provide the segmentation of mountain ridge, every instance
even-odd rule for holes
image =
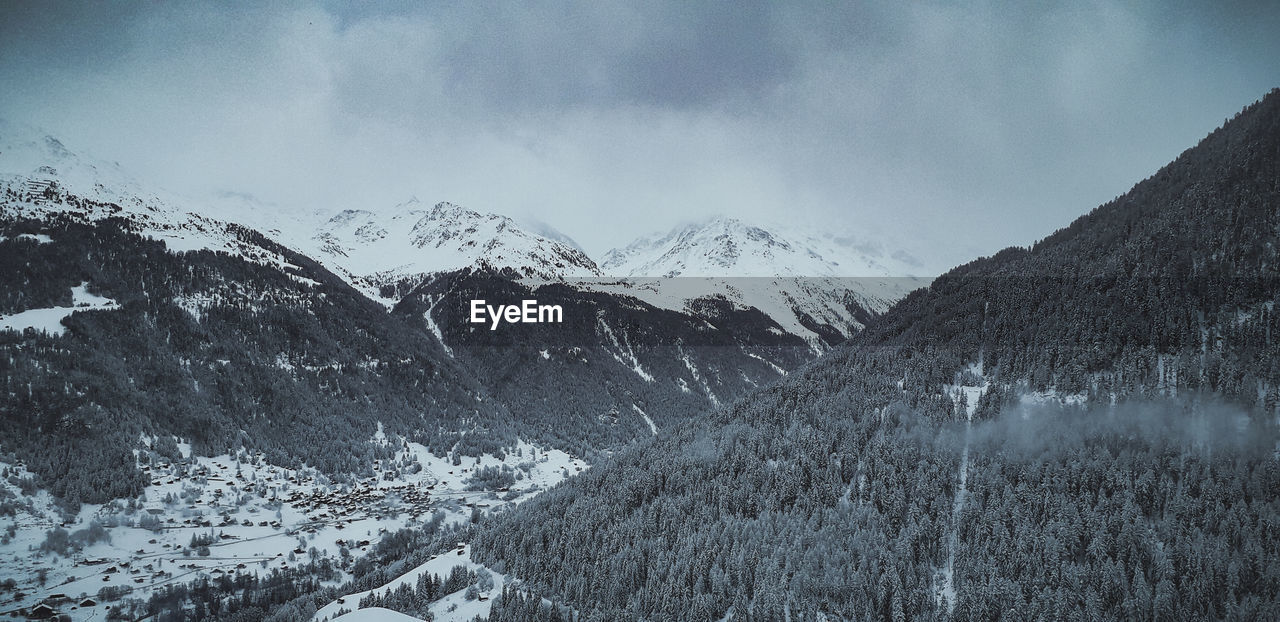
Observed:
[[[667,231],[639,237],[629,245],[608,251],[600,262],[601,268],[615,276],[644,277],[911,277],[916,275],[920,262],[901,250],[890,253],[864,242],[827,235],[817,235],[776,224],[753,224],[734,217],[719,215],[697,222],[677,226]]]
[[[97,198],[102,207],[80,207],[91,219],[115,215],[134,219],[145,232],[176,250],[213,249],[281,265],[280,255],[247,245],[230,229],[242,226],[260,230],[277,243],[315,259],[365,295],[391,309],[399,299],[430,278],[461,269],[510,270],[510,276],[538,281],[573,281],[582,289],[634,296],[660,308],[684,312],[697,307],[699,299],[722,298],[734,304],[764,310],[783,330],[806,339],[817,352],[850,337],[870,318],[928,280],[906,277],[908,263],[872,245],[836,238],[777,232],[724,216],[638,240],[629,247],[636,257],[678,237],[678,247],[634,266],[622,265],[615,250],[607,270],[593,261],[573,241],[544,223],[524,227],[508,216],[484,213],[445,201],[428,206],[415,197],[386,209],[349,208],[328,216],[289,214],[242,194],[226,193],[216,207],[167,193],[150,193],[117,166],[79,157],[49,135],[0,123],[0,144],[7,145],[0,154],[0,173],[7,174],[10,196],[31,199],[9,205],[9,211],[32,218],[66,209],[60,202],[40,199],[45,191]],[[646,269],[674,256],[675,268],[662,270],[664,277],[650,279]],[[208,214],[221,211],[236,220],[222,220]],[[861,278],[845,279],[845,267],[858,273]],[[822,255],[841,255],[843,264]],[[680,283],[664,282],[668,276],[683,279]],[[71,164],[61,172],[52,165]]]
[[[383,213],[361,210],[345,210],[329,219],[311,239],[319,243],[318,252],[353,278],[367,283],[382,297],[385,288],[406,280],[420,282],[430,275],[466,268],[482,268],[499,271],[509,268],[526,277],[549,279],[601,276],[596,263],[575,247],[528,232],[507,216],[485,214],[445,201],[424,209],[415,197]]]

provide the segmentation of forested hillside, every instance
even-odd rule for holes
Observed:
[[[734,620],[837,619],[1274,619],[1280,616],[1280,534],[1280,466],[1277,462],[1276,288],[1280,193],[1280,92],[1273,91],[1146,181],[1029,249],[1011,249],[956,269],[896,305],[851,342],[774,387],[757,392],[706,421],[681,427],[620,455],[508,514],[478,536],[474,557],[528,580],[534,592],[597,619]],[[497,604],[492,619],[518,619],[526,607]]]
[[[396,307],[393,313],[437,331],[453,357],[468,369],[527,427],[538,430],[536,439],[587,456],[599,448],[616,447],[704,413],[777,379],[816,356],[812,347],[800,337],[781,330],[775,321],[755,308],[744,308],[722,299],[704,298],[684,312],[657,308],[633,297],[596,291],[556,281],[533,284],[517,280],[517,275],[466,270],[437,276],[411,291]],[[501,324],[492,331],[490,325],[467,323],[473,298],[493,304],[533,300],[562,307],[563,322],[551,324]]]
[[[213,251],[171,253],[162,243],[141,237],[121,218],[85,223],[73,216],[37,221],[9,221],[0,226],[0,315],[69,305],[73,286],[116,301],[118,309],[76,311],[63,320],[64,333],[0,331],[0,378],[0,432],[5,448],[37,473],[38,485],[72,501],[101,501],[138,494],[144,481],[129,451],[139,446],[141,435],[173,435],[191,442],[198,453],[214,454],[241,447],[262,451],[276,465],[308,464],[330,473],[366,474],[381,448],[369,443],[380,421],[388,432],[416,439],[445,453],[469,430],[486,430],[467,439],[473,452],[514,445],[516,435],[503,406],[483,398],[483,387],[451,361],[434,339],[415,326],[399,321],[309,260],[277,246],[248,229],[241,232],[249,241],[287,257],[288,265],[275,268]]]
[[[1035,389],[1053,388],[1068,393],[1086,391],[1100,397],[1135,391],[1145,394],[1207,389],[1267,408],[1277,407],[1278,354],[1271,332],[1276,326],[1274,299],[1280,285],[1280,96],[1273,92],[1126,194],[1100,207],[1028,249],[1012,248],[957,268],[902,301],[858,341],[865,346],[931,346],[951,357],[930,380],[947,382],[960,364],[980,359],[1007,380],[1026,380]]]

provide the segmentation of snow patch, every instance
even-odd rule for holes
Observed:
[[[745,352],[749,357],[754,358],[763,362],[770,366],[773,369],[781,376],[787,376],[787,371],[770,361],[752,352]]]
[[[642,417],[651,430],[652,434],[656,436],[658,433],[658,428],[652,420],[638,405],[632,404],[632,408]]]
[[[87,292],[88,282],[71,288],[73,301],[72,307],[57,307],[27,310],[10,316],[0,316],[0,330],[10,330],[21,332],[27,329],[32,329],[55,336],[64,335],[66,329],[61,321],[78,311],[119,309],[120,305],[115,300]]]
[[[369,608],[361,609],[345,614],[333,619],[333,622],[422,622],[422,620],[399,612],[379,607],[371,607]]]
[[[39,244],[45,244],[52,243],[53,239],[49,236],[45,234],[33,234],[25,233],[17,236],[17,239],[23,239],[35,241]]]
[[[720,402],[713,392],[708,384],[703,378],[686,353],[680,348],[679,350],[681,359],[691,373],[695,381],[699,383],[715,408],[720,408]],[[680,381],[681,387],[687,391],[687,386],[681,378]]]
[[[443,338],[442,332],[432,315],[433,311],[439,300],[432,302],[429,308],[423,314],[423,316],[428,328],[450,357],[454,356],[452,349],[446,344]]]
[[[598,324],[602,332],[618,351],[609,351],[615,359],[620,363],[629,367],[641,378],[647,382],[654,382],[654,377],[643,368],[634,353],[629,343],[620,343],[612,331],[602,318],[598,318]]]
[[[1068,406],[1084,406],[1088,400],[1088,392],[1082,392],[1071,394],[1062,394],[1053,389],[1048,390],[1025,393],[1019,396],[1019,403],[1023,406],[1041,406],[1051,404],[1058,404]],[[1026,412],[1024,409],[1024,417]]]

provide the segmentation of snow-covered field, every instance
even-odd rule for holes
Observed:
[[[419,619],[388,609],[377,607],[372,607],[358,610],[345,614],[335,619],[344,622],[421,622]]]
[[[61,335],[66,331],[61,321],[76,311],[99,310],[111,310],[120,307],[115,301],[108,298],[92,294],[87,291],[88,283],[84,283],[71,289],[73,302],[71,307],[57,307],[37,309],[31,309],[7,316],[0,315],[0,331],[11,330],[20,332],[28,329],[32,329],[54,335]]]
[[[867,277],[851,278],[827,276],[779,276],[757,277],[723,276],[682,276],[678,278],[622,276],[601,278],[570,278],[565,280],[576,288],[619,296],[633,297],[659,309],[688,312],[692,301],[708,298],[722,298],[732,303],[737,310],[756,308],[778,324],[783,330],[816,344],[820,336],[805,325],[806,317],[834,327],[862,327],[846,304],[851,300],[872,312],[883,312],[908,293],[929,283],[928,279],[912,277]],[[543,283],[535,279],[524,279],[526,284],[536,287]]]
[[[158,587],[192,581],[202,575],[212,578],[296,566],[326,557],[345,570],[385,534],[426,521],[439,511],[449,523],[469,520],[472,511],[491,511],[523,501],[588,466],[559,450],[543,450],[523,442],[502,461],[493,456],[463,457],[458,465],[430,453],[424,446],[378,435],[373,441],[398,445],[397,457],[374,466],[377,476],[349,484],[335,482],[311,469],[285,469],[248,454],[192,457],[188,446],[179,445],[184,459],[140,466],[152,479],[141,498],[82,507],[76,516],[63,516],[45,490],[25,495],[17,484],[29,475],[22,465],[0,463],[0,471],[7,472],[0,495],[22,506],[15,516],[3,521],[5,537],[0,542],[0,578],[13,578],[17,589],[0,592],[0,615],[49,602],[76,621],[104,616],[113,590],[130,598],[145,598]],[[483,467],[510,468],[519,479],[502,490],[467,490],[469,477]],[[58,530],[82,547],[59,545],[62,538],[48,536]],[[454,555],[444,573],[465,558]],[[331,584],[346,580],[343,572]],[[104,538],[87,537],[96,531]]]
[[[414,585],[420,576],[426,574],[448,576],[454,567],[461,566],[473,571],[487,568],[471,559],[470,547],[464,544],[455,550],[443,553],[376,589],[350,594],[321,608],[312,619],[318,622],[329,620],[341,620],[345,622],[355,619],[367,619],[359,616],[368,610],[355,609],[360,599],[375,593],[381,594],[394,590],[402,584]],[[494,587],[481,593],[478,598],[466,599],[465,589],[459,590],[435,601],[430,607],[437,622],[468,621],[478,615],[487,617],[492,605],[492,597],[502,591],[503,586],[510,578],[493,572]],[[356,610],[334,617],[340,610]],[[418,618],[405,617],[406,621]]]
[[[469,622],[479,616],[483,618],[488,616],[492,609],[494,597],[502,592],[505,585],[527,594],[521,587],[522,582],[514,576],[497,573],[471,559],[471,547],[462,542],[458,548],[439,555],[391,581],[377,588],[344,596],[318,610],[312,618],[313,622],[355,622],[376,621],[401,622],[420,621],[420,619],[397,612],[377,607],[355,609],[362,597],[386,594],[406,584],[412,587],[422,575],[448,576],[455,567],[460,566],[474,572],[487,572],[492,579],[492,586],[475,592],[470,598],[467,594],[468,589],[457,590],[432,602],[429,609],[435,622]],[[542,602],[552,604],[545,597]]]

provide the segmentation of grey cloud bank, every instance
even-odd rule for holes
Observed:
[[[1269,3],[1086,3],[1058,9],[1009,4],[880,3],[826,4],[601,2],[585,4],[273,4],[227,12],[208,6],[104,4],[8,5],[0,11],[0,117],[45,128],[75,149],[118,162],[143,178],[192,196],[242,192],[287,210],[385,209],[413,195],[544,221],[574,238],[595,256],[642,233],[713,214],[800,221],[875,239],[950,263],[1038,238],[1131,186],[1280,81],[1280,12]]]

